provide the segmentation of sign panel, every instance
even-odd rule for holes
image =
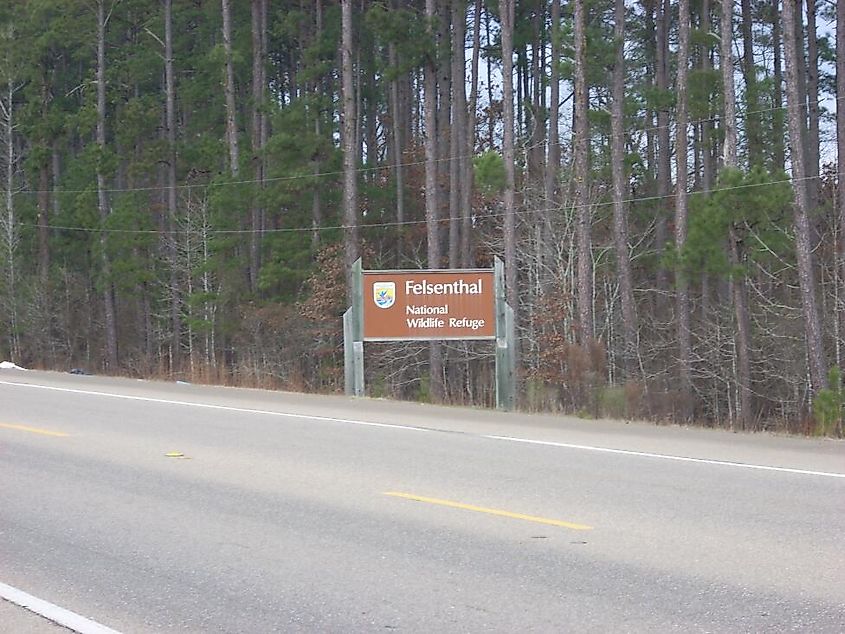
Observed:
[[[469,270],[367,271],[363,271],[363,315],[364,339],[369,341],[406,340],[495,339],[495,303],[494,272],[490,269]]]

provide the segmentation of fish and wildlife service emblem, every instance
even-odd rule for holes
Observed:
[[[396,287],[395,282],[374,282],[373,287],[373,298],[376,305],[380,308],[386,309],[392,307],[396,300]]]

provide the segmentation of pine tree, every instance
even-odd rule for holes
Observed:
[[[788,108],[789,140],[795,198],[795,244],[805,332],[805,339],[809,364],[810,388],[814,393],[826,387],[826,375],[820,321],[816,296],[816,287],[809,216],[809,200],[806,182],[807,174],[804,163],[805,131],[803,108],[804,103],[799,86],[799,75],[802,65],[798,58],[804,54],[797,49],[795,28],[797,12],[800,6],[797,0],[783,0],[785,66],[786,70],[786,88]]]

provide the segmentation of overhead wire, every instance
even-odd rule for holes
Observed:
[[[343,170],[328,171],[285,176],[267,177],[260,179],[251,179],[212,181],[201,183],[183,183],[175,185],[173,189],[182,190],[228,187],[242,185],[249,185],[322,178],[343,175]],[[93,193],[95,189],[91,187],[80,189],[23,189],[15,191],[15,195],[60,194],[72,194]],[[355,169],[356,174],[396,169],[396,167],[412,167],[425,165],[426,159],[373,166],[362,166]],[[105,188],[104,192],[110,194],[167,191],[172,188],[167,185],[118,188]],[[779,106],[743,112],[742,116],[746,117],[752,114],[760,114],[780,110],[786,110],[788,106]],[[437,158],[436,163],[475,157],[475,154],[456,154]],[[673,124],[663,126],[657,125],[637,128],[631,132],[641,133],[671,128]],[[689,126],[722,120],[722,114],[711,117],[697,119],[689,122]],[[817,106],[829,101],[844,101],[845,95],[817,100]],[[545,144],[541,142],[530,145],[520,146],[520,151],[525,152]],[[807,108],[808,104],[802,104],[801,108]]]
[[[159,235],[178,235],[193,234],[220,235],[298,233],[312,233],[316,231],[342,230],[356,227],[361,229],[409,226],[425,224],[426,220],[393,221],[376,223],[359,223],[355,225],[343,225],[254,229],[220,229],[200,230],[178,229],[132,229],[54,225],[46,225],[49,230],[114,234]],[[342,175],[344,171],[336,170],[324,172],[232,181],[177,184],[174,189],[182,190],[203,189],[211,190],[226,187],[323,178]],[[819,174],[798,179],[794,178],[713,188],[707,191],[691,191],[688,195],[693,195],[793,183],[797,180],[805,181],[819,179]],[[597,207],[613,205],[613,201],[588,202],[581,205],[557,205],[553,207],[527,209],[514,212],[520,216],[555,211],[562,208]],[[356,173],[364,173],[425,165],[425,159],[377,166],[363,166],[355,169]],[[15,195],[51,193],[55,195],[93,193],[93,188],[79,189],[33,190],[27,189],[16,191]],[[170,186],[155,186],[105,189],[110,194],[168,191]],[[622,203],[627,204],[657,201],[674,198],[675,193],[660,196],[648,196],[623,199]],[[785,110],[787,105],[744,112],[743,117],[779,110]],[[474,157],[468,153],[437,158],[436,163]],[[721,120],[722,115],[690,121],[690,125]],[[640,133],[662,129],[669,126],[652,126],[633,130]],[[821,100],[817,104],[832,100],[837,102],[845,100],[845,95]],[[45,227],[41,224],[19,222],[18,226],[33,227]],[[522,146],[519,150],[526,152],[544,143]],[[465,214],[455,219],[478,218],[481,214]],[[490,218],[499,217],[502,213],[490,213],[483,216]]]
[[[203,235],[207,236],[226,235],[247,235],[257,233],[267,234],[308,233],[356,228],[363,230],[377,228],[424,225],[427,219],[366,223],[359,223],[355,225],[341,225],[255,229],[132,229],[50,225],[44,227],[50,230],[92,233],[150,235]],[[812,180],[820,177],[814,175],[797,179],[793,178],[713,188],[707,191],[697,190],[688,192],[688,196],[694,196],[777,185]],[[579,204],[564,204],[548,207],[527,209],[513,212],[518,216],[526,216],[565,209],[578,209],[584,207],[590,208],[612,206],[615,201],[602,201]],[[674,198],[675,193],[667,195],[659,195],[623,199],[622,204],[628,204],[659,201]],[[504,216],[504,212],[494,212],[485,214],[467,214],[455,217],[458,220],[480,218],[495,218]],[[44,226],[34,223],[18,223],[19,226],[34,227]],[[450,217],[437,220],[444,223],[453,219]]]

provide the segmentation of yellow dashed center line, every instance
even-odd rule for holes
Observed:
[[[0,423],[0,428],[14,430],[48,436],[59,437],[68,437],[69,434],[62,432],[42,429],[21,425],[5,423]]]
[[[384,495],[437,505],[493,515],[543,524],[562,527],[574,530],[593,530],[592,526],[574,523],[561,520],[516,513],[504,510],[489,508],[452,501],[415,495],[413,494],[398,492],[385,492]]]

